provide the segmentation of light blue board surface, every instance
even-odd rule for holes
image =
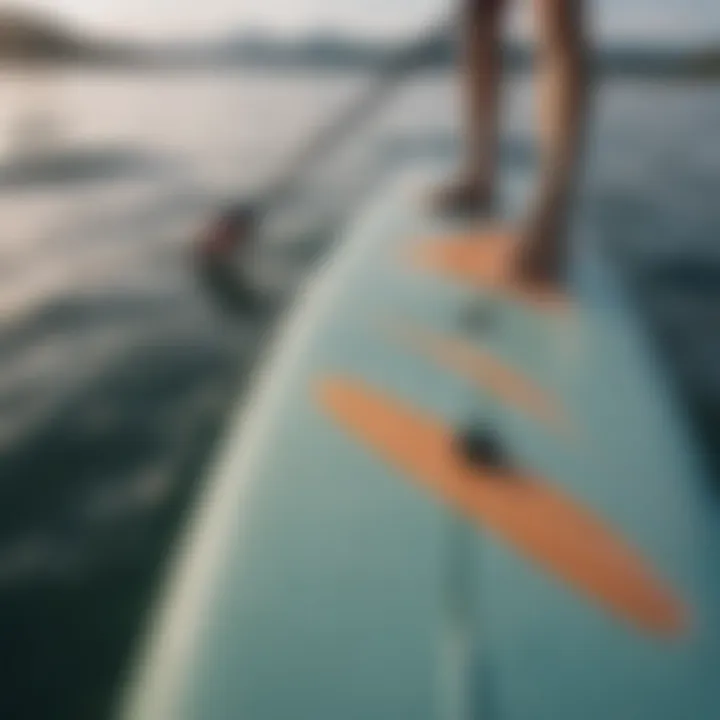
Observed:
[[[311,283],[285,323],[261,371],[255,397],[229,434],[158,615],[140,676],[125,707],[125,717],[141,720],[284,720],[489,717],[504,720],[660,720],[719,717],[720,693],[716,680],[720,657],[717,524],[684,427],[662,376],[615,283],[584,241],[571,284],[579,312],[570,324],[547,319],[511,303],[501,303],[501,323],[483,343],[561,400],[575,423],[573,439],[556,434],[388,337],[387,327],[407,323],[470,339],[462,320],[476,293],[451,281],[413,268],[406,260],[409,247],[433,235],[457,228],[427,216],[419,200],[429,176],[421,172],[397,183],[360,215],[333,259]],[[602,610],[520,556],[504,542],[458,520],[333,424],[312,399],[312,384],[325,374],[355,377],[456,425],[471,419],[489,421],[499,429],[515,461],[543,475],[619,528],[685,601],[695,623],[689,633],[669,642],[645,635]]]

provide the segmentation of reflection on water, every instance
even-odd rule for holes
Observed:
[[[71,183],[87,184],[95,182],[106,182],[127,178],[150,176],[163,170],[169,170],[160,158],[155,158],[148,154],[135,151],[130,148],[87,148],[83,146],[76,149],[62,149],[48,148],[31,153],[25,153],[0,167],[0,191],[7,192],[27,190],[36,191],[42,187],[51,188],[57,185],[66,186]]]
[[[20,157],[4,142],[0,148],[0,243],[0,629],[5,659],[0,717],[93,719],[104,715],[148,599],[154,591],[169,538],[197,484],[223,418],[237,398],[267,328],[255,322],[237,326],[210,307],[191,272],[187,242],[215,202],[230,190],[252,189],[275,171],[308,128],[356,91],[362,77],[270,77],[260,74],[150,76],[55,71],[41,81],[49,86],[63,129],[43,156]],[[706,283],[713,292],[698,293],[699,282],[683,280],[682,260],[707,270],[710,257],[718,264],[717,170],[720,165],[720,87],[617,85],[604,89],[594,132],[587,213],[597,232],[620,253],[662,332],[661,336],[691,370],[694,390],[708,408],[720,406],[720,388],[711,339],[720,308],[713,277]],[[416,82],[348,155],[355,172],[371,170],[372,148],[406,147],[399,155],[414,154],[408,136],[443,135],[454,128],[454,89],[444,76]],[[509,162],[526,164],[532,102],[525,86],[518,85],[511,94]],[[4,138],[34,81],[4,85],[0,114],[0,137]],[[324,211],[333,212],[353,189],[334,178]],[[302,270],[316,253],[289,247]]]

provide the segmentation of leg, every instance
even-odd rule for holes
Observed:
[[[533,0],[538,28],[540,53],[539,66],[540,173],[538,190],[525,227],[523,243],[519,250],[518,271],[530,279],[554,281],[562,276],[567,248],[566,227],[586,119],[587,91],[586,43],[583,12],[583,0]]]
[[[491,201],[495,176],[497,147],[499,99],[499,89],[501,70],[500,30],[504,0],[463,0],[462,20],[463,88],[465,104],[466,144],[466,162],[459,179],[439,194],[439,206],[450,211],[476,210],[485,208]]]

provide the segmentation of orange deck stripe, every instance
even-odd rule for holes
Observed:
[[[432,417],[424,415],[361,383],[342,379],[325,379],[316,388],[318,402],[344,430],[414,481],[511,544],[521,553],[609,611],[647,632],[666,636],[677,635],[687,627],[683,605],[655,577],[653,572],[622,538],[602,523],[593,513],[549,486],[539,478],[522,474],[499,476],[470,467],[454,452],[452,431]]]
[[[507,232],[495,229],[431,239],[412,249],[413,262],[421,267],[447,276],[459,282],[476,287],[481,286],[498,292],[541,311],[553,314],[567,314],[572,308],[571,301],[562,291],[552,285],[525,283],[511,277],[509,272],[512,244],[512,236]]]
[[[488,351],[477,347],[470,343],[456,338],[445,337],[427,330],[398,323],[390,331],[390,337],[406,346],[425,354],[440,366],[463,376],[544,424],[552,426],[555,430],[570,434],[571,427],[566,414],[561,407],[561,403],[516,369],[510,366]]]

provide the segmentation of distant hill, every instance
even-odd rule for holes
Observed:
[[[397,44],[326,33],[318,33],[296,38],[278,37],[263,31],[247,31],[209,42],[150,44],[106,42],[90,39],[39,16],[0,10],[0,60],[74,62],[178,69],[224,67],[241,67],[283,70],[301,69],[342,71],[353,70],[368,70],[382,66],[398,49]],[[595,64],[599,73],[621,77],[703,77],[720,78],[720,46],[707,48],[676,50],[664,48],[604,48],[595,53]],[[415,60],[418,68],[439,69],[450,67],[456,58],[455,44],[449,36],[427,45]],[[529,67],[532,60],[532,50],[525,46],[509,45],[506,49],[506,65],[512,71],[521,71]]]
[[[0,11],[0,57],[7,59],[54,58],[69,58],[76,57],[82,53],[82,45],[75,37],[57,27],[53,23],[33,15],[7,11]]]
[[[313,34],[293,39],[275,37],[257,32],[239,34],[218,43],[215,50],[224,60],[234,63],[318,67],[332,67],[340,69],[353,69],[373,66],[384,63],[387,58],[397,51],[397,44],[393,43],[359,39],[348,36],[325,34]],[[441,40],[426,52],[426,62],[430,64],[447,63],[452,59],[454,53],[449,41]]]
[[[138,56],[137,49],[125,45],[102,42],[86,38],[54,21],[40,15],[16,10],[0,10],[0,61],[23,62],[130,62]]]

